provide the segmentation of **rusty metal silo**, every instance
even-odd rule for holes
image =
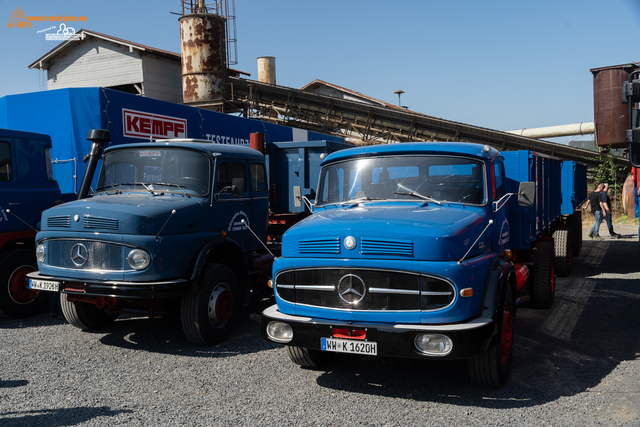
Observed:
[[[182,70],[183,103],[196,103],[222,101],[225,97],[225,90],[228,71],[225,61],[227,57],[225,47],[225,18],[215,13],[209,13],[203,1],[191,2],[191,8],[184,9],[185,2],[183,2],[183,16],[179,18],[181,38]]]
[[[594,115],[596,142],[599,147],[626,148],[625,133],[628,126],[628,105],[621,102],[622,84],[628,80],[630,72],[638,68],[634,63],[616,66],[592,69],[591,71],[594,77]]]

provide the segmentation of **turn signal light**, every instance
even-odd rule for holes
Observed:
[[[465,288],[460,291],[460,296],[463,297],[469,297],[473,296],[474,293],[473,288]]]

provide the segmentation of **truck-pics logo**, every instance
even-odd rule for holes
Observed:
[[[147,139],[162,138],[187,138],[187,120],[179,118],[147,113],[131,110],[123,109],[123,130],[124,136]]]
[[[15,27],[22,28],[30,28],[32,25],[32,23],[27,21],[25,12],[21,8],[17,8],[13,10],[10,18],[7,23],[9,28]]]

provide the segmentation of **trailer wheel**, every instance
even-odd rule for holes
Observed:
[[[95,304],[79,301],[69,301],[66,294],[60,293],[60,305],[65,318],[71,325],[83,330],[96,330],[104,328],[114,323],[119,314],[116,313],[108,313],[105,311],[97,308]]]
[[[569,227],[560,227],[553,232],[555,259],[555,267],[557,276],[562,277],[566,277],[570,275],[572,267],[573,248],[572,241],[572,234]]]
[[[554,302],[555,284],[554,253],[553,243],[550,241],[538,241],[534,253],[534,262],[532,283],[532,305],[537,308],[550,308]]]
[[[0,259],[0,317],[13,318],[19,318],[34,315],[42,309],[47,297],[45,292],[34,291],[28,288],[28,279],[25,274],[38,270],[35,255],[32,251],[24,249],[19,249],[10,251]]]
[[[581,211],[575,211],[571,216],[571,222],[570,222],[572,242],[573,256],[579,256],[582,246],[582,233],[582,218]]]
[[[234,272],[228,267],[221,264],[213,264],[207,267],[202,288],[197,292],[192,292],[183,296],[181,307],[181,319],[183,331],[188,339],[195,344],[204,345],[214,345],[226,339],[237,320],[239,309],[239,287]]]
[[[489,387],[502,387],[507,381],[511,368],[513,349],[513,335],[515,315],[515,305],[510,288],[507,288],[502,306],[502,313],[498,313],[498,330],[499,334],[496,340],[485,353],[468,359],[468,369],[471,380],[476,384]]]
[[[300,347],[290,346],[285,346],[289,357],[292,362],[302,367],[309,368],[319,368],[328,364],[330,361],[332,355],[326,352],[319,350],[308,349]]]

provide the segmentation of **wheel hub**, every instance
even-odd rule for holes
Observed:
[[[210,321],[213,326],[218,326],[228,321],[232,316],[234,305],[234,301],[232,293],[226,284],[222,283],[215,288],[211,294],[208,303],[208,316]]]
[[[36,271],[33,267],[26,265],[17,268],[11,275],[9,278],[8,285],[9,295],[14,302],[18,304],[27,304],[32,302],[38,296],[39,292],[28,288],[28,280],[26,275],[31,272]]]

